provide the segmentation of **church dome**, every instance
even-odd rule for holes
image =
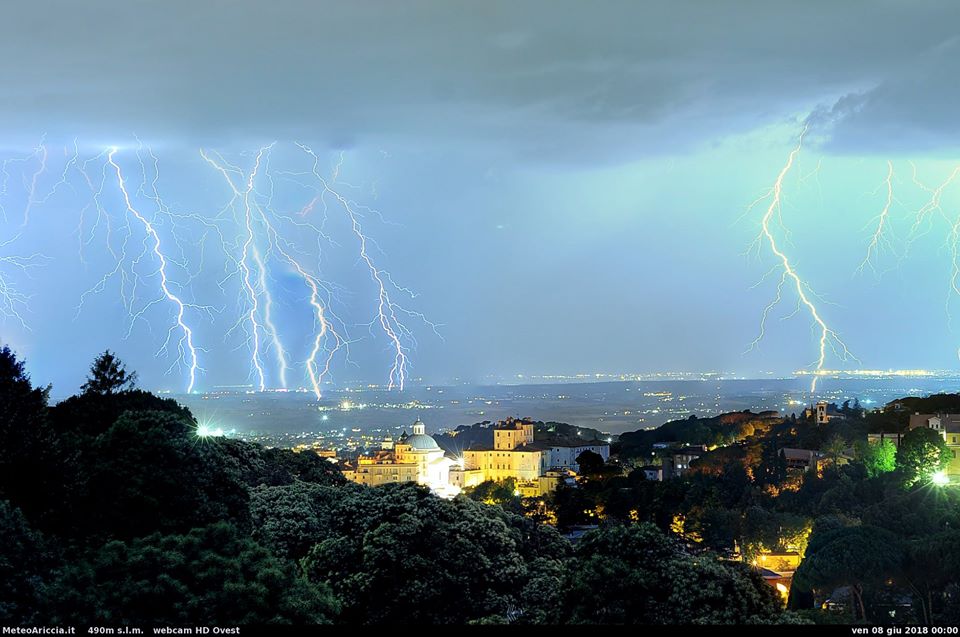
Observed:
[[[413,434],[404,441],[404,444],[409,445],[412,451],[426,451],[439,450],[440,448],[433,437],[426,434]]]
[[[438,450],[440,449],[434,438],[426,434],[424,423],[418,419],[413,425],[413,434],[408,437],[402,442],[410,447],[411,451],[424,452]]]

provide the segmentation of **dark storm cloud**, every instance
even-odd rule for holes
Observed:
[[[905,60],[895,66],[879,85],[863,92],[846,95],[818,115],[831,136],[826,149],[844,152],[876,152],[956,150],[960,143],[960,120],[955,106],[960,102],[960,84],[957,80],[960,69],[960,38],[954,37],[936,46],[914,59]]]
[[[368,138],[505,145],[519,152],[565,156],[654,152],[687,147],[716,137],[799,116],[820,105],[830,116],[839,149],[873,143],[872,129],[894,132],[922,144],[954,142],[958,132],[947,105],[957,88],[950,75],[960,10],[955,2],[613,2],[319,2],[310,0],[171,2],[33,1],[5,5],[0,28],[3,80],[0,90],[0,114],[6,134],[127,135],[132,131],[158,138],[244,142],[264,137],[308,137],[344,147]],[[940,65],[935,71],[922,66],[932,59]]]

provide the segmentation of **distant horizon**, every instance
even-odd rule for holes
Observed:
[[[502,376],[500,380],[460,381],[456,379],[433,383],[423,382],[416,378],[410,379],[404,392],[433,388],[474,387],[478,388],[493,387],[571,385],[582,385],[602,383],[639,382],[650,383],[663,382],[748,381],[801,380],[812,373],[799,370],[785,374],[770,372],[753,375],[741,375],[730,372],[706,371],[669,371],[638,373],[588,373],[573,375],[551,374],[535,375],[531,374]],[[818,374],[822,378],[856,380],[911,378],[944,379],[960,378],[960,370],[929,370],[911,369],[867,370],[850,369],[846,370],[826,370]],[[252,384],[221,385],[207,389],[199,389],[190,394],[181,391],[151,388],[138,384],[136,388],[163,396],[197,396],[226,393],[249,394],[308,394],[312,392],[309,387],[288,388],[267,388],[258,391]],[[354,380],[338,386],[323,387],[323,392],[337,393],[363,391],[375,391],[401,393],[397,388],[390,389],[385,385]],[[57,392],[53,385],[52,395],[60,400],[80,391],[79,384],[77,391],[72,393]]]

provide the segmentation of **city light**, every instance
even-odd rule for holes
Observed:
[[[945,472],[941,470],[933,473],[930,478],[932,484],[939,486],[944,486],[949,484],[949,478]]]
[[[195,433],[196,436],[200,438],[219,437],[223,437],[225,433],[223,427],[215,427],[206,423],[198,423]]]

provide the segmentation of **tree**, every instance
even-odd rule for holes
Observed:
[[[461,624],[476,621],[518,621],[550,610],[538,604],[549,604],[558,590],[556,579],[569,546],[555,530],[463,497],[445,501],[416,484],[393,484],[372,488],[349,485],[340,488],[318,487],[312,507],[320,522],[315,544],[301,563],[312,581],[327,583],[342,606],[341,621],[354,624]],[[546,600],[537,601],[537,590],[549,594]]]
[[[579,472],[584,475],[596,475],[602,472],[605,463],[601,455],[587,449],[579,455],[576,459],[579,468]]]
[[[570,565],[566,601],[562,607],[568,615],[565,619],[573,623],[612,624],[770,623],[790,619],[781,612],[781,604],[775,591],[758,576],[740,565],[727,565],[708,552],[694,556],[687,554],[679,543],[648,523],[636,525],[603,527],[584,536],[577,545]]]
[[[584,488],[560,484],[548,498],[557,516],[557,526],[561,529],[566,529],[572,526],[592,523],[587,512],[595,508],[596,503],[590,493]]]
[[[698,507],[691,508],[687,520],[686,527],[702,539],[704,545],[716,551],[727,551],[731,550],[740,534],[741,524],[741,517],[739,511],[713,506]]]
[[[781,451],[777,439],[772,439],[764,442],[761,454],[760,462],[755,473],[756,483],[777,485],[783,482],[787,476],[787,465],[785,457]]]
[[[266,449],[258,445],[235,439],[224,438],[217,441],[224,452],[237,463],[242,479],[248,486],[253,487],[261,485],[272,486],[289,485],[299,481],[327,485],[345,484],[346,480],[337,465],[311,452],[298,453],[289,449],[273,448]]]
[[[918,617],[922,619],[923,624],[930,625],[934,622],[935,592],[943,591],[947,586],[958,581],[958,569],[960,562],[954,550],[960,540],[960,531],[948,530],[931,536],[926,536],[906,542],[905,578],[914,594],[915,605],[919,607]]]
[[[55,464],[50,457],[53,443],[48,421],[48,410],[47,405],[49,388],[34,388],[23,364],[7,346],[0,350],[0,498],[10,499],[15,506],[25,510],[30,518],[41,511],[49,501],[47,487],[50,480],[50,470],[55,470]]]
[[[153,535],[127,543],[112,540],[80,561],[61,569],[48,594],[50,606],[43,617],[53,623],[104,625],[119,620],[132,624],[217,625],[277,623],[328,624],[336,614],[336,604],[325,585],[308,582],[292,562],[282,561],[227,523],[218,523],[180,535]]]
[[[838,586],[850,586],[854,603],[854,619],[868,620],[863,598],[864,585],[881,582],[902,572],[905,558],[904,548],[898,537],[886,530],[870,526],[857,526],[837,529],[812,536],[807,548],[807,553],[794,575],[793,585],[800,592],[818,588],[828,593]]]
[[[858,398],[854,398],[852,406],[849,399],[844,401],[841,407],[840,412],[847,418],[852,420],[864,418],[864,410]]]
[[[95,439],[90,447],[89,482],[75,512],[85,534],[107,538],[131,538],[159,531],[165,533],[181,532],[219,520],[230,520],[244,528],[248,523],[248,493],[235,462],[222,449],[219,440],[198,441],[194,433],[195,424],[181,416],[167,412],[149,411],[128,411],[118,418],[112,427]]]
[[[939,432],[927,427],[918,427],[909,431],[903,436],[896,458],[896,464],[903,472],[905,484],[911,486],[921,481],[930,479],[932,475],[945,469],[952,457],[952,453],[946,444]]]
[[[309,452],[298,453],[288,449],[271,448],[261,450],[267,466],[276,469],[269,478],[265,477],[264,484],[289,484],[296,480],[320,484],[344,484],[346,480],[338,467],[315,453]],[[285,474],[290,477],[285,478],[277,474]],[[271,478],[278,482],[270,482]]]
[[[866,442],[862,442],[858,445],[857,453],[861,462],[864,466],[867,472],[868,477],[876,477],[884,473],[890,472],[896,469],[896,463],[897,447],[889,440],[883,440],[876,443]]]
[[[252,490],[250,506],[253,529],[253,538],[281,557],[296,559],[304,557],[309,550],[325,536],[323,515],[319,511],[315,503],[318,498],[323,498],[322,487],[310,483],[297,481],[288,485],[272,487],[261,485]]]
[[[822,450],[831,461],[833,467],[837,468],[839,459],[844,453],[848,443],[838,434],[834,434],[823,445]]]
[[[43,538],[29,526],[21,512],[4,500],[0,500],[0,536],[4,537],[0,545],[0,623],[8,625],[27,624],[32,623],[39,614],[44,571],[49,569],[51,560],[45,548]]]
[[[496,504],[501,506],[505,506],[518,500],[517,486],[515,478],[507,478],[503,480],[487,480],[475,486],[465,490],[465,495],[473,500],[487,504]]]
[[[96,358],[90,369],[90,374],[81,388],[84,393],[105,394],[111,394],[136,388],[137,372],[128,373],[122,361],[108,350]]]

